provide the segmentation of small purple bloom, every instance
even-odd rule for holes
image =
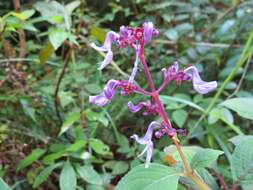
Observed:
[[[141,102],[136,105],[135,105],[131,102],[132,101],[128,102],[128,107],[131,112],[135,113],[139,111],[143,108],[145,108],[146,109],[144,113],[143,114],[143,115],[156,114],[154,115],[158,114],[157,108],[156,106],[152,104],[150,100],[149,100],[145,102]]]
[[[113,57],[113,52],[111,51],[111,47],[112,43],[117,41],[119,37],[119,36],[120,35],[115,32],[111,31],[107,33],[103,46],[99,47],[93,43],[90,44],[91,46],[92,47],[98,51],[107,52],[105,58],[102,63],[100,67],[99,66],[99,70],[102,70],[104,68],[112,61]]]
[[[178,63],[176,62],[174,63],[167,69],[164,68],[162,69],[164,80],[173,80],[176,76],[178,74],[179,68]]]
[[[153,143],[152,141],[153,131],[155,128],[156,127],[160,127],[160,123],[154,121],[152,122],[151,122],[146,133],[144,137],[140,138],[139,137],[139,136],[135,134],[130,137],[135,140],[138,143],[146,146],[142,152],[138,157],[142,156],[147,151],[146,162],[145,168],[148,168],[151,161],[153,150]]]
[[[145,22],[144,24],[143,22],[144,34],[144,40],[145,44],[149,42],[153,36],[157,36],[159,33],[159,31],[158,30],[154,28],[154,26],[152,22]]]
[[[120,83],[120,81],[114,80],[112,79],[108,81],[101,94],[94,96],[90,96],[89,98],[89,102],[98,106],[104,106],[111,100],[112,100],[113,97],[116,91],[116,89]]]
[[[191,66],[184,70],[184,73],[188,73],[187,74],[191,73],[191,77],[194,89],[199,93],[201,94],[205,94],[214,90],[217,88],[217,83],[216,81],[206,82],[202,80],[196,67],[192,66]]]

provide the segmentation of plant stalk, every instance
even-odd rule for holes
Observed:
[[[159,113],[163,120],[167,125],[169,127],[171,127],[171,124],[168,118],[163,105],[159,97],[159,91],[156,90],[152,77],[146,62],[145,60],[144,51],[144,41],[141,45],[141,50],[139,54],[139,57],[144,69],[145,74],[147,78],[148,82],[152,92],[152,97],[158,107]],[[183,163],[186,176],[190,178],[200,189],[205,190],[210,190],[210,189],[205,182],[203,182],[200,178],[195,175],[184,155],[179,144],[179,140],[175,137],[173,138],[172,138],[178,152]]]

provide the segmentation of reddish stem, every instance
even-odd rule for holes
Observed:
[[[171,124],[167,116],[163,105],[160,100],[159,95],[159,93],[155,88],[154,82],[153,82],[151,74],[148,68],[147,64],[145,60],[144,51],[144,42],[142,42],[141,46],[141,50],[139,54],[139,57],[144,69],[145,74],[147,77],[149,85],[152,91],[152,96],[158,107],[158,109],[159,113],[163,120],[167,125],[167,127],[171,127]]]

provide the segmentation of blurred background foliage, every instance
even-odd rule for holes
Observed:
[[[153,21],[160,32],[159,36],[153,40],[146,50],[147,59],[157,86],[162,82],[161,70],[177,60],[183,68],[192,63],[206,74],[201,76],[206,80],[218,80],[219,89],[208,96],[196,95],[189,83],[180,86],[173,84],[166,89],[161,97],[165,105],[169,117],[175,127],[187,129],[188,135],[182,138],[182,145],[193,145],[221,150],[225,152],[216,166],[207,171],[213,183],[213,189],[221,189],[224,181],[230,188],[242,186],[246,189],[251,187],[233,179],[230,167],[230,161],[233,145],[228,140],[237,135],[252,134],[253,74],[250,46],[246,42],[251,43],[249,37],[253,30],[253,2],[236,0],[192,0],[188,1],[160,0],[119,0],[115,1],[83,0],[40,1],[32,0],[0,0],[0,7],[0,144],[0,189],[77,189],[99,190],[112,189],[128,170],[142,162],[137,156],[142,148],[130,142],[129,137],[133,134],[144,134],[146,127],[153,117],[144,117],[140,114],[128,113],[127,103],[130,99],[134,102],[140,101],[140,96],[121,97],[117,94],[112,103],[102,109],[88,104],[88,96],[99,93],[109,79],[127,79],[134,60],[134,51],[115,49],[114,63],[102,71],[96,70],[104,57],[89,47],[90,42],[102,43],[108,30],[118,31],[121,25],[139,26],[145,21]],[[175,160],[163,152],[163,148],[171,144],[170,140],[165,137],[155,142],[154,162],[170,164]],[[140,72],[136,80],[142,87],[148,87],[144,75]],[[244,98],[232,102],[228,100],[239,97]],[[187,189],[185,184],[178,189]]]

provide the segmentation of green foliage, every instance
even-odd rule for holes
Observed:
[[[218,150],[208,149],[204,149],[200,150],[195,154],[191,160],[191,165],[192,169],[198,169],[206,167],[211,167],[211,164],[215,162],[213,161],[216,161],[219,155],[223,154],[223,152]]]
[[[178,173],[172,169],[166,166],[158,164],[151,164],[149,168],[150,169],[146,169],[143,164],[134,168],[124,177],[122,179],[117,186],[116,189],[117,190],[129,189],[134,190],[141,190],[146,189],[144,190],[161,189],[165,189],[169,187],[172,190],[176,190],[178,185],[179,173]]]
[[[253,120],[253,109],[251,109],[253,106],[253,98],[248,98],[245,97],[241,98],[235,98],[224,101],[221,105],[226,107],[234,111],[239,115],[242,117]]]
[[[3,190],[11,190],[11,188],[4,182],[2,178],[0,178],[0,189]]]
[[[24,168],[32,164],[33,162],[38,160],[46,151],[42,149],[34,149],[31,154],[30,154],[17,165],[17,171],[19,171]]]
[[[91,167],[93,166],[77,166],[77,171],[81,178],[90,184],[98,185],[102,185],[103,183],[102,179],[98,173]]]
[[[63,190],[75,190],[76,188],[77,182],[76,175],[74,169],[68,160],[64,165],[60,175],[60,189]]]
[[[238,142],[240,143],[236,143],[236,146],[232,155],[231,166],[231,168],[233,176],[233,180],[237,183],[244,185],[252,185],[253,183],[253,164],[252,166],[253,160],[253,151],[252,146],[253,140],[253,136],[249,136],[246,140],[245,138],[242,140]]]

